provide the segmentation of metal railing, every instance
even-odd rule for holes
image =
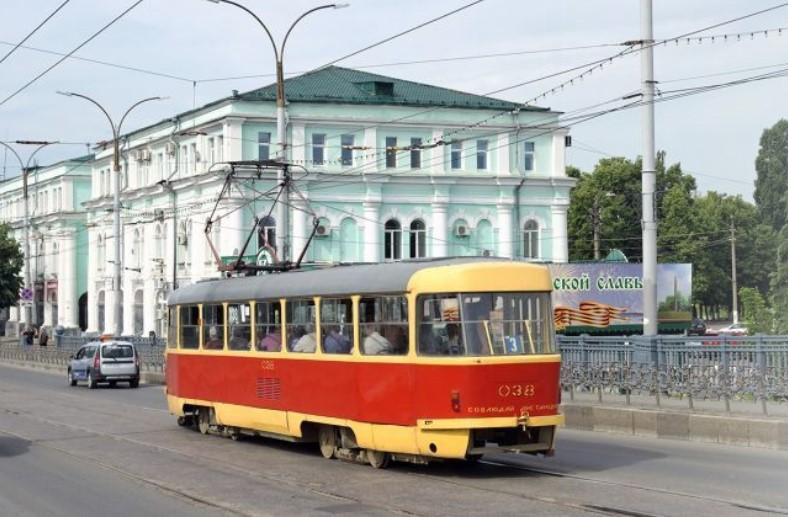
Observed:
[[[638,404],[648,397],[659,406],[667,400],[685,400],[689,409],[694,409],[697,400],[722,402],[726,412],[731,412],[731,401],[745,401],[760,405],[760,412],[768,415],[768,404],[788,402],[788,336],[761,336],[747,337],[717,336],[601,337],[559,337],[558,342],[562,356],[561,381],[562,388],[573,401],[577,392],[594,393],[599,403],[606,396],[623,397],[627,405],[632,404],[632,396],[639,396]]]
[[[56,336],[48,346],[29,345],[21,344],[19,339],[8,339],[0,340],[0,359],[4,359],[47,364],[66,366],[72,357],[83,344],[98,340],[93,338],[74,336]],[[165,363],[165,340],[161,338],[146,338],[133,336],[120,338],[125,341],[129,341],[135,344],[140,360],[142,370],[150,372],[163,372]]]

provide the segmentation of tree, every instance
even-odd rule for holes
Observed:
[[[773,230],[780,231],[788,221],[788,157],[788,120],[782,119],[772,127],[763,131],[760,141],[760,146],[755,165],[757,174],[755,185],[754,198],[762,220],[771,226]]]
[[[771,333],[773,325],[773,317],[765,302],[763,297],[757,289],[747,287],[740,289],[739,294],[743,311],[744,321],[750,334],[767,333]]]
[[[23,284],[20,274],[23,264],[23,255],[17,242],[10,234],[10,227],[5,223],[0,223],[0,309],[16,304],[19,298],[19,292]]]
[[[788,223],[782,230],[779,235],[777,248],[775,253],[776,257],[776,269],[772,275],[771,280],[771,303],[775,313],[775,331],[780,334],[788,334]]]

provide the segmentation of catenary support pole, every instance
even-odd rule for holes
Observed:
[[[739,323],[737,281],[736,250],[735,223],[733,217],[731,217],[730,235],[731,234],[730,240],[731,242],[731,273],[732,301],[732,317],[734,325]]]
[[[657,229],[656,212],[654,204],[655,200],[656,171],[655,160],[654,83],[653,44],[652,0],[641,0],[641,46],[642,110],[642,133],[643,145],[642,168],[642,242],[643,284],[643,334],[647,336],[657,335],[657,299],[656,280],[657,258]]]

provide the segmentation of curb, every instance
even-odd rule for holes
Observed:
[[[0,359],[0,365],[21,369],[32,370],[55,375],[62,375],[65,379],[66,373],[66,368],[62,365],[58,365],[14,360],[10,359]],[[152,372],[142,371],[140,377],[141,384],[160,385],[165,385],[165,375],[161,372]]]
[[[597,431],[647,437],[774,449],[788,450],[788,421],[781,419],[757,418],[727,415],[702,414],[676,411],[575,404],[564,403],[562,407],[566,427],[571,429]]]

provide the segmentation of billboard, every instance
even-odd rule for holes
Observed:
[[[576,263],[550,265],[553,283],[553,305],[556,330],[571,333],[587,332],[595,333],[635,332],[642,329],[643,320],[642,279],[642,264],[626,263]],[[692,264],[657,264],[657,300],[660,331],[683,330],[691,320]]]

